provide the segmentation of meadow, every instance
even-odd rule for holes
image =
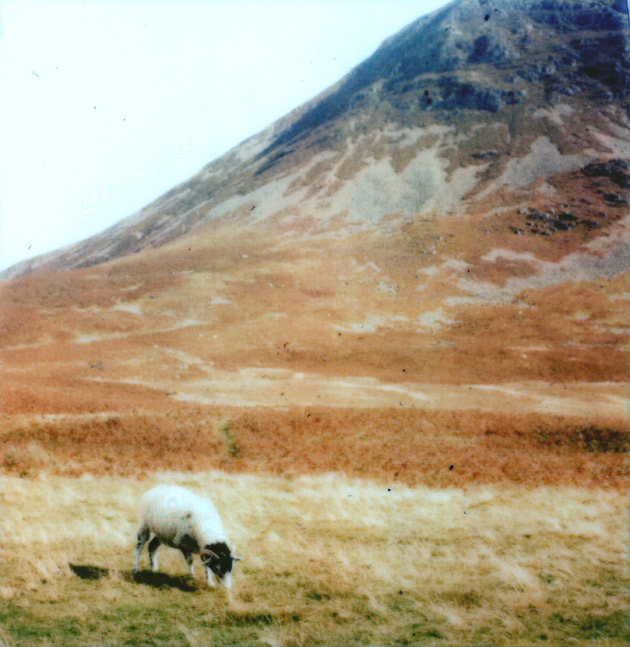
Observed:
[[[574,488],[495,489],[486,487],[436,490],[352,479],[337,474],[297,477],[234,475],[213,472],[194,475],[166,474],[147,479],[38,477],[32,480],[4,476],[2,619],[8,644],[51,645],[121,644],[190,645],[257,644],[280,645],[349,644],[624,644],[627,638],[627,520],[624,497],[615,492]],[[199,492],[211,492],[244,559],[236,574],[232,594],[206,588],[197,562],[197,580],[187,575],[179,552],[161,548],[161,573],[149,573],[146,553],[136,582],[130,574],[137,500],[145,488],[160,480],[179,482]]]
[[[4,425],[1,536],[0,642],[9,645],[543,645],[626,645],[630,636],[628,621],[628,430],[617,420],[596,429],[590,420],[539,418],[461,412],[344,411],[250,409],[151,414],[134,421],[108,416],[42,421],[26,418]],[[206,587],[198,560],[195,577],[188,576],[180,552],[160,548],[160,573],[150,573],[145,551],[138,576],[130,574],[140,494],[158,482],[179,483],[213,499],[243,561],[238,564],[231,593]],[[169,419],[182,431],[165,445]],[[149,432],[164,427],[163,437]]]

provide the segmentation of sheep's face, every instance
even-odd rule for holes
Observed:
[[[233,568],[234,562],[239,559],[232,554],[228,545],[224,542],[210,544],[205,546],[201,553],[202,562],[216,575],[220,584],[229,589],[231,585],[231,575]]]

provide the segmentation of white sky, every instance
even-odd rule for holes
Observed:
[[[19,261],[89,237],[141,208],[222,154],[331,85],[374,51],[382,41],[418,17],[444,4],[447,0],[195,0],[58,1],[0,0],[0,270]]]

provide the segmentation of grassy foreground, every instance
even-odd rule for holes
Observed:
[[[33,478],[2,476],[0,607],[0,644],[17,645],[306,645],[343,644],[626,645],[630,636],[628,625],[628,525],[626,496],[613,489],[554,487],[522,488],[495,485],[434,489],[348,478],[337,474],[291,477],[207,472],[193,475],[171,474],[151,478],[38,476]],[[160,574],[149,574],[146,552],[136,581],[130,574],[139,495],[159,480],[177,482],[214,498],[230,537],[245,558],[238,567],[231,596],[204,586],[198,561],[196,579],[185,575],[185,563],[178,552],[160,548]]]

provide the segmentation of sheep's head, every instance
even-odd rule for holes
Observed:
[[[231,575],[233,568],[235,562],[241,559],[232,553],[230,547],[224,542],[218,542],[206,545],[200,554],[203,564],[210,569],[217,577],[220,584],[229,589],[231,585]]]

